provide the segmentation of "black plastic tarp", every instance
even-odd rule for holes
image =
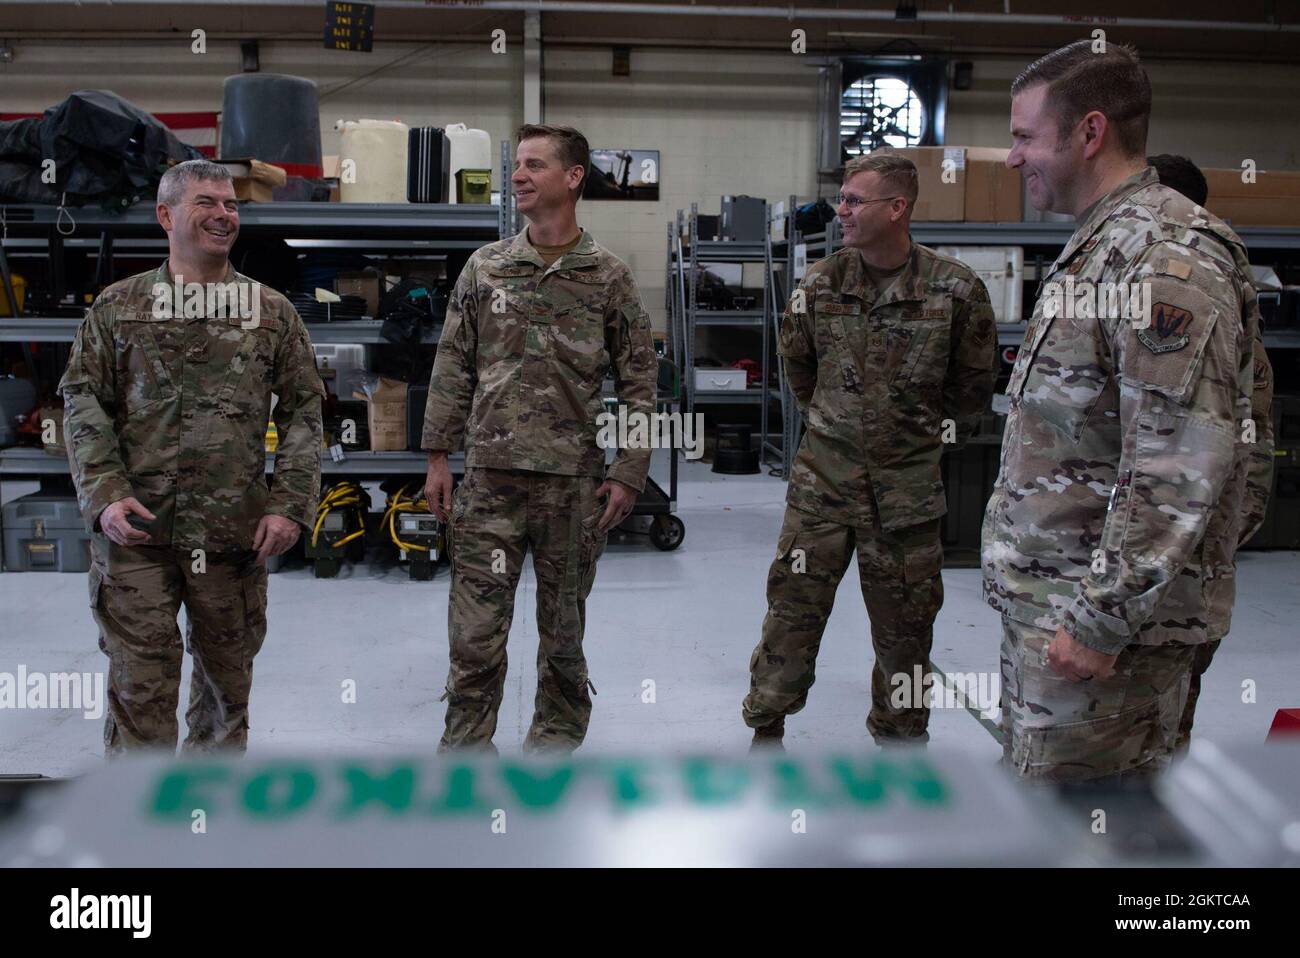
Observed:
[[[140,199],[154,197],[161,174],[173,163],[203,157],[198,150],[182,142],[153,115],[108,90],[81,90],[45,111],[42,118],[0,122],[0,201],[59,204],[78,206],[94,203],[108,208],[125,207]],[[54,159],[54,183],[41,182],[46,159]]]

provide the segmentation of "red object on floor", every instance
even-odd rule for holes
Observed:
[[[1292,709],[1279,709],[1276,713],[1266,739],[1300,736],[1300,708]]]

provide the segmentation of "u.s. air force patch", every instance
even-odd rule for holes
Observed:
[[[1151,351],[1158,354],[1173,352],[1185,348],[1191,340],[1191,331],[1195,322],[1195,317],[1191,311],[1163,302],[1152,303],[1149,325],[1136,331],[1138,340]]]

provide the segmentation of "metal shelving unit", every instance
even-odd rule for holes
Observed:
[[[25,316],[17,319],[11,318],[0,319],[0,342],[54,342],[72,343],[81,322],[80,318],[60,316],[56,317]],[[372,345],[386,342],[380,334],[383,324],[381,320],[352,320],[330,323],[313,323],[306,325],[314,345],[333,344],[355,344]],[[435,344],[441,332],[441,323],[425,332],[423,342]]]
[[[417,451],[393,452],[349,451],[342,461],[335,461],[327,454],[322,454],[322,475],[370,476],[394,474],[425,473],[427,464],[427,454]],[[0,478],[18,480],[69,475],[69,465],[65,457],[52,455],[39,448],[15,447],[4,451],[6,455],[0,456]],[[451,453],[448,458],[452,472],[463,472],[464,453]],[[266,470],[268,474],[273,470],[274,454],[267,454]]]
[[[698,407],[726,404],[760,405],[760,434],[767,437],[769,404],[775,395],[770,386],[773,342],[771,322],[775,301],[771,280],[772,266],[772,245],[768,232],[759,242],[737,242],[700,239],[698,227],[698,204],[692,202],[689,213],[679,209],[674,222],[668,224],[666,302],[671,356],[682,370],[687,411],[696,412]],[[751,329],[761,332],[760,385],[739,390],[725,389],[697,389],[695,381],[697,331],[704,329]],[[697,293],[700,278],[707,263],[738,264],[753,263],[762,264],[764,280],[762,302],[759,308],[742,310],[712,310],[700,308]]]
[[[797,254],[800,245],[804,248],[805,264],[810,264],[829,255],[841,246],[838,221],[832,220],[823,232],[805,235],[797,229],[796,220],[797,196],[791,195],[787,199],[786,216],[787,220],[786,239],[774,242],[770,282],[773,288],[774,307],[771,312],[772,337],[779,337],[781,318],[794,286]],[[782,427],[779,443],[765,437],[762,458],[765,464],[771,455],[779,463],[777,476],[788,480],[803,428],[802,416],[785,376],[784,365],[777,358],[776,363],[779,387],[777,395],[782,409]],[[777,271],[777,264],[783,267]]]
[[[1038,250],[1037,256],[1026,256],[1025,277],[1029,281],[1039,277],[1053,260],[1042,251],[1063,247],[1074,233],[1074,224],[1057,222],[1011,223],[922,222],[911,224],[911,235],[916,242],[929,246],[948,245],[1016,245]],[[774,273],[774,282],[781,288],[774,294],[773,331],[778,334],[782,305],[790,295],[797,245],[804,244],[806,251],[806,262],[810,264],[831,254],[842,245],[837,219],[832,220],[823,232],[805,235],[796,230],[794,215],[797,199],[791,195],[788,206],[789,225],[786,240],[773,243],[773,262],[783,264],[785,271]],[[783,366],[777,362],[784,424],[780,443],[764,441],[764,458],[769,454],[779,459],[782,478],[788,478],[794,454],[802,433],[802,420],[785,380]],[[1242,227],[1235,230],[1250,251],[1300,251],[1300,227]],[[1300,349],[1300,329],[1265,330],[1265,347],[1271,349]],[[1018,322],[997,324],[999,346],[1019,346],[1024,338],[1025,322],[1023,318]],[[1033,309],[1033,298],[1024,299],[1027,309]]]
[[[427,252],[470,251],[513,233],[517,217],[509,181],[510,144],[501,143],[502,204],[494,205],[468,204],[432,204],[244,203],[240,209],[240,235],[284,239],[296,248],[337,247],[393,252]],[[140,203],[121,213],[107,213],[95,208],[68,210],[36,205],[0,205],[0,286],[15,305],[7,250],[23,256],[48,256],[55,295],[61,298],[65,290],[65,255],[69,249],[95,249],[95,275],[107,284],[115,253],[138,250],[163,257],[167,246],[152,203]],[[322,473],[372,477],[425,472],[427,457],[423,452],[349,451],[341,462],[322,456]],[[0,319],[0,342],[71,343],[81,322],[81,316],[36,316],[20,314]],[[0,450],[0,476],[13,482],[68,474],[68,461],[38,449],[18,447]],[[380,344],[382,321],[372,319],[307,325],[314,344]],[[463,453],[449,457],[454,469],[463,469]],[[425,342],[436,343],[441,327],[425,333]]]

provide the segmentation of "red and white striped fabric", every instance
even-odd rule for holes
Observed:
[[[195,147],[206,157],[213,158],[217,156],[219,112],[191,112],[157,113],[153,115],[178,137],[182,142]],[[42,116],[40,113],[0,113],[0,121],[9,121]]]
[[[182,113],[159,113],[153,114],[183,142],[200,150],[204,156],[210,159],[217,156],[219,112],[184,112]]]

